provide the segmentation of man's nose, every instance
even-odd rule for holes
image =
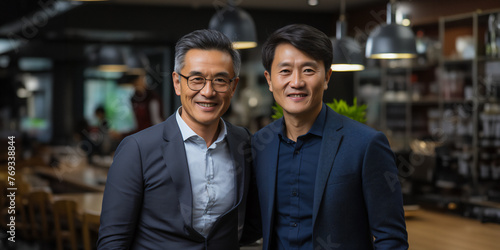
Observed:
[[[294,88],[302,88],[304,86],[304,82],[302,76],[299,71],[294,71],[292,74],[289,85]]]
[[[200,94],[201,94],[206,97],[210,97],[215,95],[216,93],[216,92],[213,87],[212,82],[212,80],[209,80],[207,79],[204,87],[200,90]]]

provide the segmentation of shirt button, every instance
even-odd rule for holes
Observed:
[[[291,223],[292,228],[293,227],[297,227],[297,223]]]
[[[298,150],[297,150],[293,152],[295,153],[293,154],[297,155],[301,152]]]
[[[297,192],[296,191],[292,191],[292,196],[297,196]]]

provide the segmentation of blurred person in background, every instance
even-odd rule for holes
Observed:
[[[136,75],[134,80],[132,79],[135,92],[131,99],[132,105],[133,110],[136,118],[137,128],[136,130],[139,131],[164,121],[163,114],[163,106],[160,98],[156,92],[148,88],[145,73],[140,75]]]
[[[130,99],[136,125],[135,129],[129,132],[123,133],[113,130],[109,131],[111,137],[117,140],[121,140],[125,137],[162,122],[165,120],[163,114],[163,107],[161,99],[155,91],[148,87],[147,81],[146,70],[144,69],[134,69],[133,71],[125,73],[117,82],[121,85],[133,85],[134,93]]]

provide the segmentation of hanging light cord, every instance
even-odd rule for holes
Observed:
[[[340,14],[341,12],[339,19],[341,21],[345,21],[345,8],[346,10],[345,0],[341,0],[341,5]]]
[[[239,5],[242,1],[243,0],[227,0],[228,7],[229,6],[230,6],[234,7]]]
[[[387,16],[386,20],[387,24],[396,23],[395,21],[396,7],[396,0],[390,0],[390,2],[387,9]]]

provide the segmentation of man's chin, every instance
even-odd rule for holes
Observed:
[[[208,116],[200,117],[198,118],[198,122],[201,124],[208,126],[215,124],[219,121],[220,117],[221,116],[213,115],[215,116],[211,116],[207,117]]]
[[[283,108],[284,112],[284,114],[287,114],[293,116],[300,116],[306,113],[307,113],[307,109],[304,107],[286,107],[288,108]]]

